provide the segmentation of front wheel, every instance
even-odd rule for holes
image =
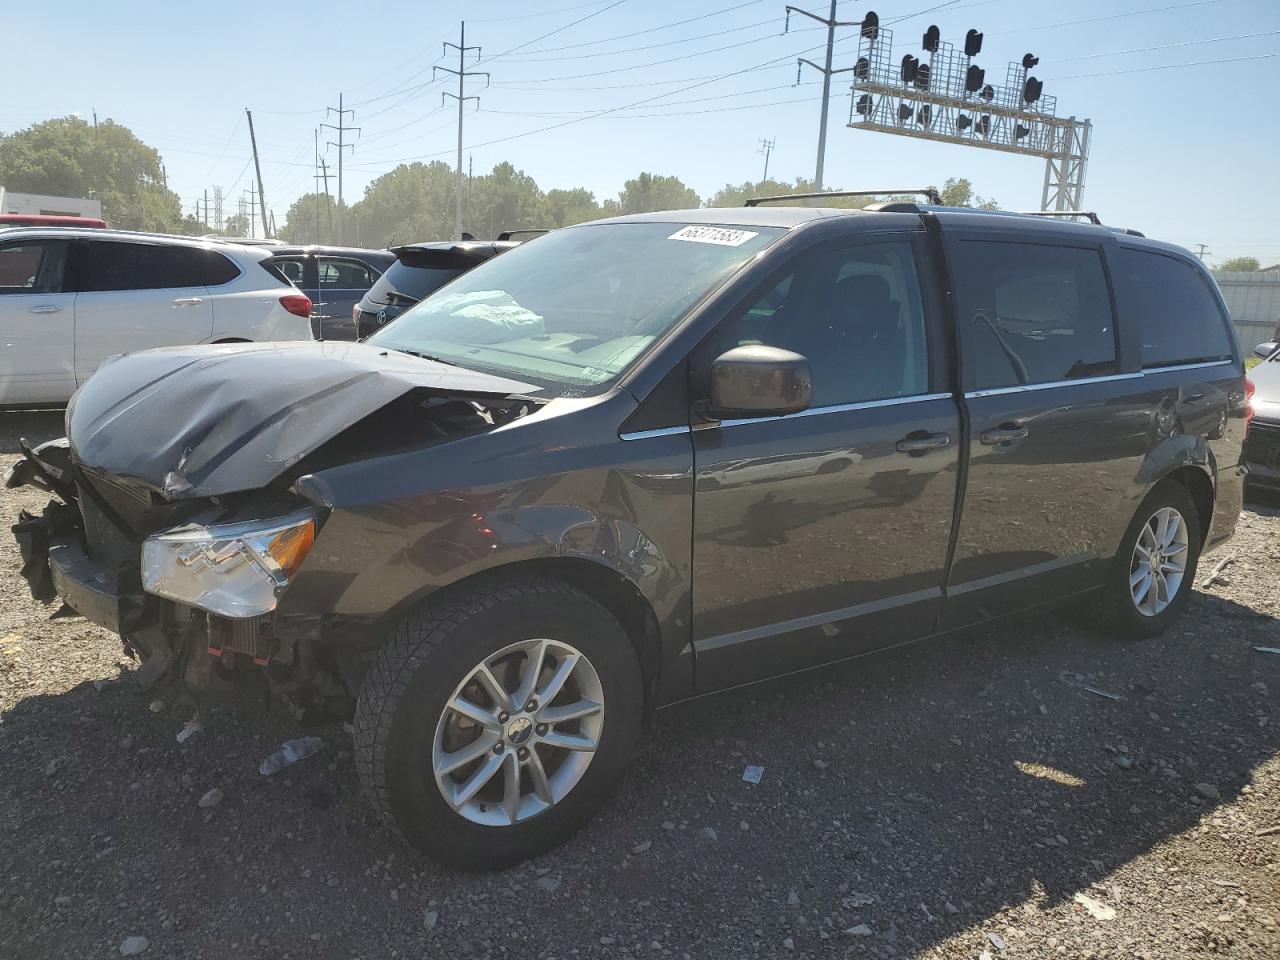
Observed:
[[[364,788],[385,821],[417,847],[441,862],[469,869],[495,869],[525,860],[561,843],[586,821],[621,778],[640,728],[642,703],[640,668],[628,637],[614,618],[590,597],[562,582],[529,579],[474,588],[442,602],[429,602],[404,620],[379,655],[361,691],[355,718],[356,759]]]
[[[1178,617],[1190,598],[1202,544],[1201,521],[1195,504],[1185,487],[1175,481],[1167,480],[1156,485],[1133,518],[1110,569],[1096,623],[1106,631],[1125,638],[1145,638],[1160,634]]]

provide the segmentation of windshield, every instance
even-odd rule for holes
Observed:
[[[725,281],[734,271],[786,231],[775,227],[736,228],[674,223],[603,223],[550,232],[484,264],[411,309],[369,339],[372,344],[426,355],[459,365],[489,369],[542,384],[561,393],[578,393],[610,383],[704,296]]]

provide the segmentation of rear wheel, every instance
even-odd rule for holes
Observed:
[[[566,840],[589,818],[623,774],[641,724],[641,673],[629,638],[614,618],[584,593],[557,581],[521,580],[468,591],[442,603],[429,603],[402,622],[372,668],[360,696],[355,719],[356,758],[363,785],[384,820],[425,853],[447,864],[474,869],[495,869],[530,858]]]
[[[1195,504],[1185,487],[1173,480],[1165,480],[1152,490],[1132,520],[1111,567],[1104,593],[1104,602],[1095,620],[1102,629],[1121,637],[1141,638],[1159,635],[1177,618],[1189,600],[1195,577],[1202,542],[1200,518]]]

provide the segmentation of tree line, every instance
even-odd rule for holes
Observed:
[[[197,235],[214,232],[210,225],[182,212],[180,196],[168,188],[161,154],[112,119],[95,126],[75,116],[49,120],[0,138],[0,184],[12,191],[97,198],[110,225],[120,228]],[[813,182],[800,177],[789,183],[773,179],[727,185],[705,198],[675,176],[643,172],[625,182],[616,196],[600,198],[583,187],[542,190],[532,177],[504,160],[487,173],[463,179],[464,230],[486,240],[505,230],[556,228],[599,218],[669,209],[740,206],[750,196],[813,192]],[[339,241],[349,245],[379,248],[406,242],[448,239],[455,235],[456,173],[447,163],[404,163],[368,184],[361,199],[339,209],[335,200],[325,193],[306,193],[293,202],[278,225],[279,236],[288,242],[333,244]],[[940,190],[947,205],[995,208],[995,201],[975,195],[968,179],[948,179]],[[224,233],[240,236],[247,232],[247,218],[238,214],[226,219]],[[872,201],[868,198],[832,198],[827,204],[858,208]]]

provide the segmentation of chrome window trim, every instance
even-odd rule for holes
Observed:
[[[1234,364],[1235,360],[1229,359],[1206,361],[1163,366],[1144,367],[1143,374],[1152,374],[1226,366]]]
[[[666,436],[670,436],[689,433],[691,428],[685,425],[622,433],[618,434],[622,441],[634,441]]]
[[[1142,379],[1144,375],[1142,371],[1093,377],[1045,382],[1030,384],[1020,384],[1005,387],[968,391],[964,394],[964,399],[970,399],[1035,391],[1081,385]]]
[[[730,427],[833,413],[850,412],[868,409],[894,406],[911,403],[950,399],[954,396],[949,393],[934,393],[932,394],[915,395],[852,403],[809,408],[794,413],[777,416],[770,416],[724,420],[719,422],[720,427]]]

